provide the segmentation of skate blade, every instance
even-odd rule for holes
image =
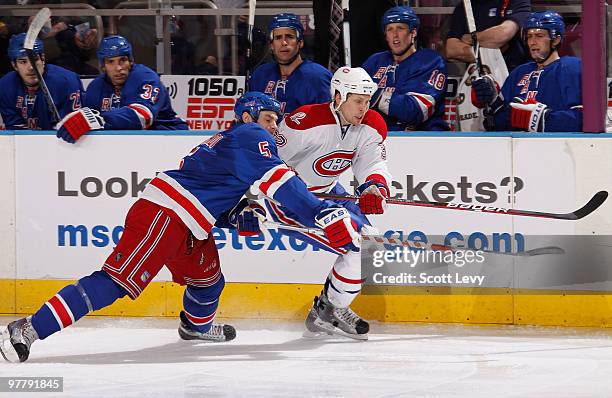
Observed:
[[[328,338],[336,336],[344,337],[355,340],[364,341],[368,340],[368,334],[352,334],[345,332],[340,329],[324,323],[320,323],[315,321],[316,326],[321,329],[321,331],[315,332],[307,331],[303,333],[303,337],[307,337],[306,334],[312,334],[316,336],[311,338],[320,338],[318,339]]]
[[[10,333],[6,327],[0,334],[0,353],[5,360],[9,362],[20,362],[19,357],[12,344],[10,340]]]
[[[324,331],[316,332],[314,332],[307,330],[303,332],[302,337],[309,339],[327,339],[334,336],[332,333]]]

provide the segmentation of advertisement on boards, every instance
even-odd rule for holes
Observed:
[[[16,136],[16,193],[18,278],[75,278],[98,269],[121,235],[125,214],[156,172],[176,168],[181,158],[207,137],[201,136],[94,135],[86,137],[76,145],[65,145],[52,136]],[[539,143],[530,151],[530,140],[513,149],[511,138],[441,137],[389,137],[389,169],[393,176],[391,195],[411,200],[452,202],[479,205],[543,209],[550,205],[538,202],[542,192],[560,198],[551,210],[561,210],[573,206],[574,180],[570,166],[562,174],[542,168],[542,164],[570,163],[560,142],[556,150],[542,151]],[[283,235],[275,230],[265,231],[264,236],[242,237],[232,231],[216,228],[213,233],[220,251],[224,271],[229,281],[254,282],[321,283],[335,259],[335,255],[315,250],[311,246]],[[436,234],[451,239],[453,244],[492,247],[496,238],[503,237],[514,244],[530,233],[573,234],[574,223],[562,224],[536,219],[526,224],[517,224],[516,217],[410,206],[390,205],[384,215],[370,217],[382,235],[423,240]],[[342,182],[350,192],[357,183],[347,174]],[[520,155],[522,167],[513,166],[512,151]],[[169,274],[161,274],[161,280],[167,280]]]

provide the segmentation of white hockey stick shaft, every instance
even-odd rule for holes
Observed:
[[[25,48],[32,67],[37,77],[41,89],[48,107],[52,114],[55,122],[59,122],[61,119],[58,111],[54,103],[47,85],[41,73],[36,66],[36,58],[33,49],[37,38],[41,30],[48,21],[51,15],[50,9],[45,7],[38,12],[33,19],[28,29],[24,43],[24,48]]]
[[[342,0],[341,4],[343,11],[343,35],[344,57],[345,65],[352,66],[351,55],[350,27],[349,0]]]
[[[248,0],[248,21],[247,38],[248,44],[246,52],[246,81],[248,85],[249,79],[251,73],[253,52],[253,33],[255,16],[256,4],[256,0]]]
[[[483,75],[483,71],[479,48],[479,44],[477,38],[477,33],[474,15],[471,0],[463,0],[468,28],[470,34],[472,39],[472,47],[473,49],[478,71],[478,75],[481,76]]]

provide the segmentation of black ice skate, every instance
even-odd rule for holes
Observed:
[[[184,340],[202,340],[214,342],[224,342],[233,340],[236,336],[236,332],[233,326],[225,324],[213,324],[207,333],[203,333],[192,329],[184,312],[185,311],[180,311],[180,318],[181,321],[178,330],[179,336]]]
[[[30,348],[31,344],[38,339],[37,333],[32,326],[31,321],[31,317],[27,317],[11,322],[0,334],[0,352],[4,358],[6,360],[10,362],[23,362],[27,360],[29,356]]]
[[[317,337],[326,334],[334,334],[360,340],[368,340],[369,324],[348,307],[344,308],[336,307],[330,303],[325,294],[323,292],[320,297],[315,297],[314,302],[305,322],[308,332],[303,335],[306,337]]]

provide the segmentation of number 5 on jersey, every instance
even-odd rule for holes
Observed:
[[[259,142],[259,146],[260,152],[263,156],[271,158],[271,153],[268,147],[269,143],[266,141],[261,141],[263,142]]]

